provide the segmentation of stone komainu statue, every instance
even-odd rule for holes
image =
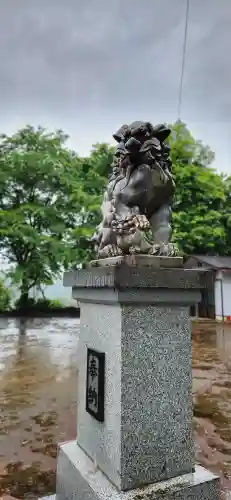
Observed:
[[[148,122],[137,121],[129,125],[123,125],[112,137],[118,142],[112,166],[112,173],[109,179],[101,207],[102,215],[102,221],[93,237],[94,244],[99,258],[117,256],[136,253],[143,254],[174,256],[178,254],[177,248],[170,242],[171,234],[170,220],[171,216],[171,200],[174,192],[175,186],[171,170],[170,149],[165,141],[172,131],[164,125],[153,126]]]

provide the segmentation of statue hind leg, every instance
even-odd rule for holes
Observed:
[[[168,244],[171,238],[172,230],[170,222],[171,222],[171,208],[170,203],[162,206],[159,210],[155,212],[149,220],[151,228],[153,239],[155,244],[159,245]]]
[[[159,210],[154,213],[149,220],[152,232],[153,242],[152,254],[156,255],[175,256],[179,254],[178,250],[174,244],[170,242],[172,233],[171,220],[171,204],[170,202],[167,204],[165,204],[159,208]]]

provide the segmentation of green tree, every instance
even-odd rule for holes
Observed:
[[[184,252],[189,254],[196,253],[204,254],[209,253],[215,253],[226,254],[230,252],[231,244],[231,235],[228,246],[227,241],[228,224],[231,226],[231,209],[229,219],[225,216],[227,196],[230,191],[228,185],[223,176],[218,174],[211,166],[215,156],[210,149],[194,138],[183,122],[177,122],[171,126],[172,132],[170,138],[171,154],[173,165],[173,171],[177,187],[173,205],[173,238]],[[106,184],[114,149],[105,144],[96,144],[88,158],[81,159],[81,167],[78,171],[80,181],[84,186],[86,197],[86,203],[83,210],[80,224],[76,231],[76,237],[79,243],[78,257],[82,261],[92,257],[92,250],[89,244],[89,239],[95,227],[100,222],[100,203],[104,188]]]
[[[224,255],[231,250],[226,246],[227,236],[227,230],[224,223],[224,215],[226,204],[227,194],[225,191],[225,186],[224,177],[216,172],[211,166],[214,156],[209,147],[205,146],[194,138],[183,122],[176,122],[172,128],[172,134],[170,138],[171,154],[173,165],[173,171],[176,181],[177,188],[173,208],[173,219],[174,239],[185,253],[212,254],[219,253]]]
[[[224,223],[226,235],[226,239],[225,250],[224,255],[231,255],[231,177],[229,176],[223,176],[223,180],[225,188],[225,196],[224,217]]]
[[[10,275],[13,282],[19,286],[20,292],[20,303],[22,307],[28,302],[29,292],[32,287],[52,283],[63,268],[71,261],[74,250],[73,229],[78,223],[78,218],[82,208],[86,203],[85,197],[77,172],[81,163],[77,155],[73,152],[69,151],[65,145],[67,137],[62,131],[50,134],[40,127],[36,129],[28,126],[11,136],[2,135],[0,139],[0,250],[9,260],[12,265]]]
[[[95,144],[89,156],[82,158],[68,149],[66,145],[67,136],[61,131],[50,134],[40,127],[36,129],[28,126],[10,137],[4,135],[0,139],[0,251],[7,256],[12,265],[11,276],[13,282],[18,284],[21,292],[20,304],[27,304],[30,288],[50,284],[65,269],[81,263],[92,258],[92,249],[90,239],[101,217],[100,206],[114,152],[114,148],[106,144]],[[183,123],[178,122],[173,125],[170,140],[173,171],[177,186],[174,202],[173,219],[173,238],[185,253],[212,253],[229,254],[231,247],[231,180],[217,173],[211,166],[214,156],[210,149],[195,139]]]
[[[0,312],[5,312],[10,310],[11,306],[11,294],[9,288],[5,285],[4,281],[0,278]]]
[[[103,193],[107,183],[114,152],[114,148],[105,143],[94,145],[89,156],[81,158],[78,170],[78,181],[81,186],[83,186],[85,197],[85,202],[79,214],[79,223],[73,233],[75,239],[78,243],[78,250],[75,254],[75,263],[78,264],[93,258],[93,249],[90,243],[90,240],[96,227],[101,222],[101,214],[100,209]]]

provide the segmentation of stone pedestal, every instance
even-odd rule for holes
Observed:
[[[192,416],[191,324],[188,307],[200,299],[200,275],[197,271],[180,269],[157,269],[150,267],[133,267],[122,263],[116,266],[100,267],[66,273],[64,279],[64,286],[72,286],[73,297],[81,303],[81,324],[78,360],[78,398],[77,441],[61,445],[58,457],[57,482],[57,499],[62,500],[73,498],[77,500],[104,499],[126,497],[138,500],[159,498],[164,495],[168,498],[215,499],[219,497],[218,478],[201,468],[194,467],[194,450],[192,432]],[[101,376],[89,386],[87,359],[93,359],[92,368],[100,370],[100,358],[103,362]],[[99,360],[91,358],[88,348],[99,354]],[[99,412],[94,419],[94,404]]]

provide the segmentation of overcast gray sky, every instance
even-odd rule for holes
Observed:
[[[81,154],[86,154],[95,141],[111,141],[111,135],[120,124],[136,119],[147,119],[153,122],[170,121],[177,119],[177,106],[179,90],[186,0],[0,0],[0,131],[10,133],[27,123],[40,124],[49,128],[63,128],[71,137],[70,144]],[[187,123],[197,138],[209,144],[216,153],[216,168],[231,174],[231,163],[228,155],[231,135],[231,67],[230,61],[231,38],[231,0],[191,0],[182,109],[181,119]]]

